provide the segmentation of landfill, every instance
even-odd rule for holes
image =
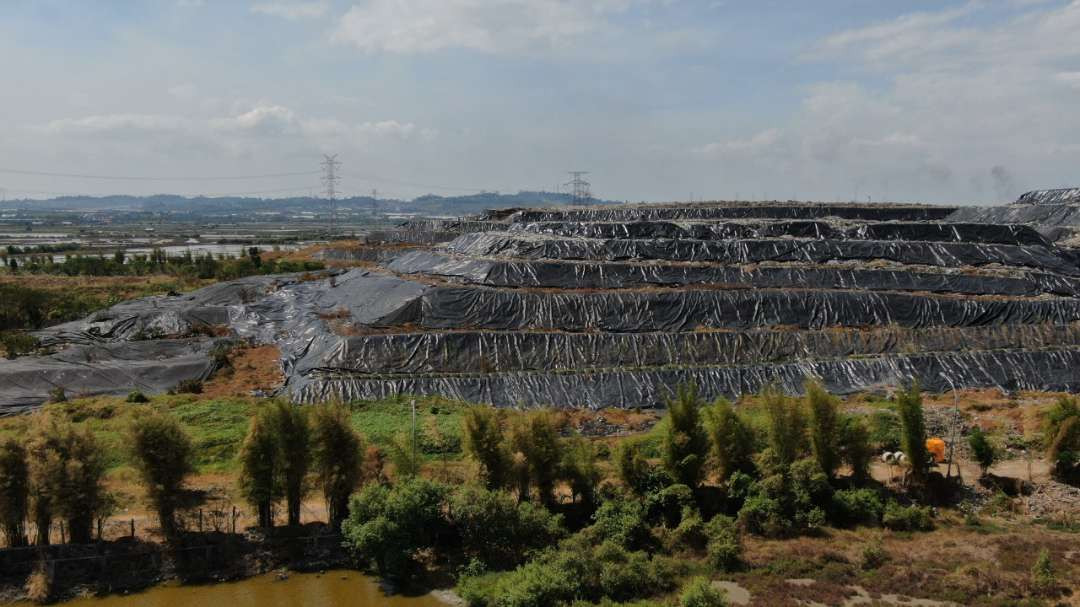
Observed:
[[[838,394],[889,388],[915,380],[928,390],[995,387],[1005,390],[1080,391],[1080,255],[1054,234],[1055,224],[991,219],[1024,209],[1055,209],[1067,195],[1023,196],[1007,211],[925,205],[784,202],[621,205],[503,210],[461,220],[413,221],[369,236],[353,250],[327,249],[325,259],[362,262],[362,266],[299,275],[259,276],[217,284],[191,293],[138,299],[36,333],[47,353],[0,362],[0,415],[39,407],[58,386],[71,395],[166,391],[183,380],[208,378],[216,371],[211,352],[222,341],[278,346],[284,378],[279,394],[299,403],[431,394],[502,407],[662,407],[681,383],[694,383],[705,398],[733,397],[774,385],[796,394],[813,378]]]

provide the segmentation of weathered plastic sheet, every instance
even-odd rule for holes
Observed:
[[[1032,268],[1079,277],[1080,270],[1074,262],[1052,249],[1039,246],[1021,246],[990,244],[886,241],[842,241],[795,239],[767,239],[716,241],[665,239],[637,239],[609,240],[544,236],[502,232],[464,234],[447,245],[449,251],[466,256],[605,261],[633,260],[705,261],[732,264],[741,264],[780,261],[823,263],[831,261],[885,260],[906,264],[946,267],[982,266],[992,264]]]
[[[464,282],[493,286],[579,289],[594,288],[608,289],[661,286],[713,285],[729,289],[794,287],[799,288],[905,291],[988,295],[1031,296],[1043,294],[1080,296],[1080,279],[1042,272],[1018,271],[1012,277],[964,272],[923,272],[888,269],[857,269],[796,266],[761,266],[748,268],[715,264],[551,261],[513,261],[463,257],[424,250],[417,250],[402,254],[387,264],[387,268],[396,273],[434,275]]]
[[[293,399],[299,402],[320,402],[333,399],[376,399],[402,395],[438,394],[450,398],[502,407],[535,407],[586,408],[663,406],[679,384],[695,383],[704,398],[731,397],[758,392],[770,383],[789,393],[801,393],[806,379],[819,379],[830,392],[841,394],[877,389],[888,389],[916,379],[924,389],[938,393],[955,388],[998,388],[1006,390],[1077,391],[1080,387],[1080,349],[1035,351],[1005,351],[932,354],[802,362],[773,365],[655,369],[627,369],[598,372],[562,373],[508,373],[434,377],[417,376],[390,380],[332,372],[312,372],[290,384]]]
[[[544,330],[633,332],[650,331],[691,331],[701,329],[747,329],[782,326],[807,329],[841,326],[851,327],[896,325],[907,327],[1000,325],[1005,324],[1065,324],[1080,320],[1080,299],[992,300],[898,293],[814,290],[678,290],[537,293],[479,287],[439,287],[429,288],[422,296],[422,312],[418,325],[430,329]]]
[[[1080,226],[1080,204],[1057,204],[1041,203],[1039,204],[1016,204],[988,207],[962,207],[950,216],[949,221],[978,222],[990,224],[1000,223],[1021,224],[1031,224],[1045,234],[1047,228],[1065,226]]]
[[[517,223],[508,227],[494,224],[485,231],[501,230],[554,235],[558,236],[609,239],[672,239],[711,240],[756,239],[785,237],[827,239],[832,240],[886,240],[945,242],[969,242],[995,244],[1050,246],[1050,242],[1030,226],[980,223],[908,222],[857,223],[815,220],[756,221],[739,221],[681,222],[659,221],[615,222],[551,222]]]
[[[751,361],[769,363],[875,355],[1010,349],[1040,349],[1052,346],[1073,346],[1080,343],[1080,325],[1010,325],[998,327],[909,329],[890,328],[858,329],[831,329],[819,331],[773,331],[662,333],[618,333],[438,332],[352,336],[329,340],[307,350],[295,367],[297,372],[340,370],[356,374],[475,373],[482,370],[515,371],[565,371],[635,367],[738,365]]]
[[[637,221],[695,219],[727,219],[750,218],[805,219],[828,217],[882,221],[930,221],[943,220],[957,207],[889,204],[818,203],[770,203],[654,204],[536,209],[519,211],[511,216],[511,222],[584,221],[626,222]]]
[[[206,379],[216,368],[209,354],[215,341],[205,338],[127,342],[90,342],[73,346],[54,355],[20,358],[0,363],[0,415],[9,415],[36,408],[49,399],[50,391],[58,387],[63,388],[69,397],[109,394],[117,395],[139,390],[148,393],[162,393],[185,379]]]
[[[1027,192],[1020,196],[1014,204],[1023,205],[1052,205],[1075,204],[1080,205],[1080,188],[1064,188],[1060,189],[1039,190]]]

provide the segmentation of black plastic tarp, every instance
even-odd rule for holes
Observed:
[[[704,263],[545,261],[514,261],[463,257],[428,251],[411,251],[396,258],[386,266],[396,273],[434,275],[466,282],[493,286],[580,289],[594,288],[607,289],[659,286],[711,285],[733,289],[785,287],[884,291],[907,291],[988,295],[1033,296],[1043,294],[1080,296],[1080,279],[1042,272],[1018,271],[1009,276],[952,271],[948,272],[908,271],[897,269],[856,269],[794,265],[743,267]]]
[[[654,204],[522,210],[511,216],[513,222],[577,221],[596,221],[619,222],[691,219],[727,219],[750,218],[807,219],[830,217],[882,221],[932,221],[945,219],[957,207],[882,204],[754,203],[709,204],[666,205]]]

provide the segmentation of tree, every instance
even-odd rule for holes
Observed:
[[[1073,398],[1063,397],[1048,411],[1045,432],[1045,442],[1047,449],[1047,457],[1053,467],[1053,472],[1058,478],[1070,480],[1080,463],[1080,406]]]
[[[329,524],[336,530],[347,515],[349,497],[362,481],[362,455],[364,451],[364,439],[350,426],[347,408],[340,404],[327,404],[315,408],[312,417],[313,461],[315,474],[327,505]]]
[[[717,464],[717,469],[720,482],[725,482],[735,471],[748,472],[753,471],[754,437],[753,429],[740,418],[729,401],[720,398],[712,407],[706,409],[704,418],[705,426]]]
[[[551,505],[554,501],[554,488],[559,475],[562,461],[562,447],[554,417],[549,411],[536,411],[518,419],[512,428],[510,439],[512,449],[521,454],[527,467],[530,483],[536,490],[539,500],[546,505]]]
[[[461,541],[461,545],[466,555],[480,559],[489,568],[505,569],[515,566],[527,558],[529,551],[548,547],[564,535],[561,515],[552,514],[546,509],[530,502],[518,502],[510,493],[503,491],[490,491],[474,485],[468,485],[454,492],[447,508],[451,524]]]
[[[175,514],[182,500],[185,477],[194,471],[193,460],[193,448],[191,439],[176,420],[159,414],[136,417],[129,429],[129,441],[134,463],[145,486],[148,499],[157,513],[163,534],[168,538],[174,537],[177,531]]]
[[[285,401],[278,401],[271,407],[271,418],[278,455],[276,459],[277,472],[280,476],[287,509],[287,525],[292,526],[300,526],[301,503],[307,492],[306,480],[311,458],[311,432],[306,410]]]
[[[283,488],[277,473],[279,453],[272,420],[268,410],[264,409],[252,417],[247,435],[239,453],[240,465],[240,477],[239,481],[241,494],[257,510],[258,526],[264,528],[273,527],[273,504],[283,493]]]
[[[924,486],[929,468],[929,456],[926,446],[926,434],[921,393],[918,383],[912,383],[906,389],[902,389],[896,396],[897,408],[901,423],[901,447],[908,460],[911,471],[911,482],[916,486]]]
[[[592,443],[581,437],[568,440],[563,451],[562,476],[569,483],[574,503],[580,496],[586,504],[595,504],[595,491],[601,480],[601,473],[596,464],[596,454]]]
[[[109,502],[103,483],[105,468],[104,452],[89,430],[78,430],[69,423],[61,423],[51,416],[41,415],[30,438],[28,450],[32,509],[38,531],[38,543],[47,545],[49,531],[54,515],[66,520],[70,540],[74,543],[89,543],[92,538],[93,523],[99,513]]]
[[[842,461],[848,464],[852,472],[852,479],[857,482],[865,482],[869,477],[869,468],[873,452],[870,437],[870,433],[864,421],[856,416],[846,415],[840,418],[838,442]]]
[[[988,473],[989,469],[995,461],[997,456],[996,451],[985,432],[980,427],[976,426],[972,431],[968,439],[969,445],[972,451],[973,456],[980,467],[982,476],[985,477]]]
[[[774,386],[769,386],[763,390],[761,395],[767,419],[767,435],[769,448],[777,469],[786,470],[807,452],[806,427],[806,418],[798,402],[786,397]]]
[[[621,482],[637,495],[644,495],[652,488],[654,471],[642,452],[640,439],[628,439],[619,443],[614,454],[614,458],[617,474]]]
[[[359,558],[373,563],[380,574],[387,577],[399,579],[407,577],[419,551],[432,547],[447,525],[443,516],[444,505],[449,489],[445,486],[423,478],[415,477],[406,479],[393,486],[370,484],[350,500],[349,517],[341,524],[346,544]]]
[[[0,444],[0,525],[9,547],[17,547],[26,545],[25,521],[28,513],[29,491],[29,473],[26,450],[18,440],[10,438]]]
[[[837,399],[826,391],[818,381],[811,381],[806,383],[806,405],[809,413],[811,450],[821,469],[831,481],[835,478],[836,471],[841,464],[841,455],[838,446],[840,423]]]
[[[497,412],[492,407],[474,406],[466,410],[463,418],[464,450],[466,456],[477,464],[480,470],[480,475],[486,487],[492,490],[506,487],[509,483],[510,455],[506,447]]]
[[[682,385],[678,387],[676,397],[668,401],[668,417],[661,445],[664,468],[677,482],[693,489],[701,483],[709,447],[709,442],[701,423],[701,405],[696,386],[692,385]]]

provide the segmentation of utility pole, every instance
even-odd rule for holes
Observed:
[[[328,202],[330,217],[330,224],[329,235],[332,238],[336,231],[336,204],[337,184],[340,178],[336,171],[340,166],[340,162],[336,160],[337,154],[330,155],[326,153],[322,162],[323,174],[323,182],[325,189],[325,195]]]
[[[591,184],[583,178],[590,172],[584,171],[570,171],[571,180],[564,185],[570,186],[572,194],[571,204],[587,204],[592,197],[590,189]]]

